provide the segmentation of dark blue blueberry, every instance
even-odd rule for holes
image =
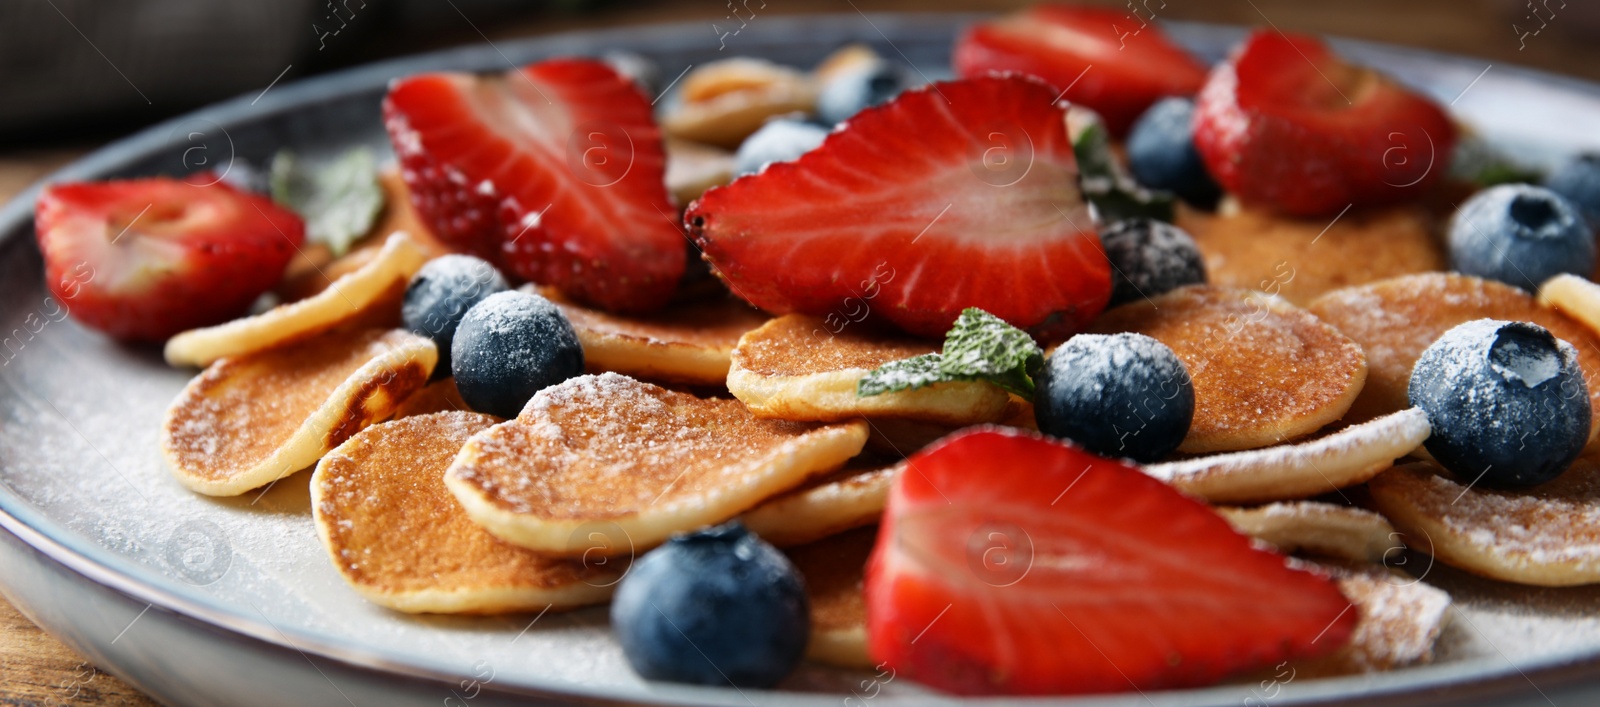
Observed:
[[[819,92],[816,105],[817,118],[824,124],[832,125],[847,120],[866,108],[884,103],[896,96],[909,85],[906,73],[887,61],[877,59],[856,63],[839,71],[822,86]]]
[[[1422,353],[1412,372],[1408,388],[1410,403],[1426,412],[1433,431],[1425,443],[1426,451],[1464,483],[1525,487],[1551,481],[1568,468],[1588,442],[1591,420],[1591,403],[1574,347],[1536,324],[1481,319],[1453,327]]]
[[[1569,159],[1550,174],[1546,180],[1546,186],[1565,197],[1580,210],[1593,228],[1600,229],[1600,153],[1585,153]]]
[[[1130,169],[1138,182],[1147,188],[1171,192],[1190,204],[1210,208],[1220,198],[1221,190],[1207,170],[1193,142],[1193,124],[1194,104],[1190,99],[1172,97],[1161,100],[1150,107],[1133,125],[1126,144]]]
[[[769,163],[793,160],[820,145],[829,133],[828,129],[808,122],[786,118],[769,121],[745,140],[736,151],[734,172],[736,176],[756,172]]]
[[[1175,451],[1189,430],[1194,414],[1193,384],[1187,370],[1171,349],[1153,338],[1141,334],[1125,333],[1112,335],[1077,335],[1056,349],[1048,359],[1038,379],[1034,403],[1036,421],[1041,432],[1072,441],[1096,454],[1152,463]]]
[[[636,562],[620,584],[611,607],[611,624],[633,670],[646,679],[712,685],[764,688],[772,686],[789,674],[802,658],[810,630],[810,608],[803,578],[785,555],[735,522],[674,538]]]
[[[584,353],[571,324],[554,304],[539,295],[516,291],[507,291],[491,295],[469,309],[456,331],[452,347],[452,369],[462,399],[475,410],[505,418],[514,418],[538,391],[584,373]]]
[[[1522,184],[1505,184],[1482,190],[1464,203],[1453,217],[1448,234],[1451,268],[1461,273],[1501,281],[1533,292],[1548,278],[1563,273],[1571,273],[1587,277],[1595,271],[1596,245],[1593,233],[1576,208],[1562,196],[1546,188]]]
[[[435,378],[449,375],[451,370],[451,349],[454,336],[460,322],[470,308],[490,295],[509,289],[509,285],[501,273],[485,260],[465,255],[446,255],[427,262],[411,280],[404,295],[402,314],[404,325],[412,331],[432,339],[438,348],[439,360],[435,370]]]
[[[1145,218],[1134,218],[1114,222],[1102,232],[1101,239],[1108,258],[1112,264],[1113,290],[1109,306],[1152,297],[1186,285],[1206,283],[1207,279],[1203,258],[1194,240],[1183,230],[1169,223]]]

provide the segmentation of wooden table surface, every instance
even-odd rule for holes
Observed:
[[[1559,14],[1546,32],[1522,42],[1511,26],[1524,17],[1522,4],[1511,0],[1417,0],[1400,4],[1385,0],[1342,0],[1336,3],[1306,3],[1295,0],[1167,0],[1157,14],[1164,19],[1188,19],[1241,24],[1272,24],[1282,29],[1338,34],[1484,57],[1486,63],[1520,64],[1600,80],[1600,42],[1584,41],[1572,27],[1564,28]],[[0,599],[0,704],[154,704],[148,698],[87,662],[29,622],[9,604]],[[614,4],[606,13],[544,19],[489,29],[489,37],[498,39],[606,25],[694,19],[717,20],[726,16],[726,6],[711,0],[672,0],[655,3]],[[0,203],[51,171],[97,145],[70,141],[0,151]],[[934,10],[1001,9],[1029,4],[1015,1],[979,3],[944,0],[838,0],[800,4],[789,0],[767,0],[768,13]],[[481,40],[471,28],[459,27],[400,48],[385,46],[362,49],[355,58],[366,59]],[[1127,3],[1091,3],[1125,7]]]

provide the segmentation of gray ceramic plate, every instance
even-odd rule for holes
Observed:
[[[171,479],[157,451],[157,420],[190,374],[165,367],[156,351],[120,347],[68,320],[46,291],[31,234],[32,191],[0,211],[0,331],[8,335],[0,351],[0,514],[0,580],[8,597],[36,621],[101,666],[167,702],[190,704],[488,704],[527,698],[630,703],[793,704],[927,703],[938,698],[909,682],[807,666],[772,693],[645,684],[632,674],[608,632],[604,610],[487,619],[417,618],[390,613],[364,602],[339,580],[314,536],[303,473],[257,495],[215,500],[186,492]],[[259,164],[281,146],[311,153],[362,142],[386,150],[378,108],[384,85],[393,77],[431,69],[494,70],[548,56],[628,49],[656,59],[669,79],[685,66],[746,53],[807,67],[845,41],[864,41],[936,78],[945,74],[951,37],[971,17],[898,15],[789,18],[762,15],[726,38],[707,23],[622,29],[477,46],[378,64],[272,88],[173,120],[101,149],[51,178],[73,180],[227,168],[236,158]],[[1589,676],[1600,669],[1600,591],[1517,588],[1468,577],[1416,561],[1429,581],[1452,591],[1460,608],[1434,665],[1375,676],[1101,698],[1113,704],[1286,704],[1354,700],[1412,704],[1477,702],[1595,704],[1600,694]],[[1342,51],[1425,88],[1486,134],[1537,162],[1576,148],[1600,148],[1600,88],[1582,82],[1474,61],[1347,41]],[[1171,32],[1207,59],[1216,59],[1242,32],[1235,28],[1174,24]],[[61,685],[63,700],[86,685]]]

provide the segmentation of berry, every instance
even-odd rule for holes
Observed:
[[[246,313],[252,303],[281,279],[285,268],[304,240],[304,225],[299,217],[262,196],[235,189],[224,182],[208,178],[187,181],[160,177],[114,181],[52,184],[43,190],[36,204],[36,231],[49,289],[80,322],[122,340],[161,341],[184,330],[221,323]]]
[[[686,266],[682,238],[670,216],[675,213],[664,183],[664,154],[649,103],[631,80],[598,60],[552,58],[503,75],[432,73],[412,76],[393,83],[384,102],[385,123],[418,214],[443,241],[495,263],[510,275],[553,287],[578,301],[617,311],[646,311],[668,302]]]
[[[452,254],[433,259],[425,264],[409,283],[402,304],[402,318],[406,327],[433,340],[439,352],[439,360],[435,370],[437,376],[447,375],[451,371],[450,354],[453,339],[458,326],[468,310],[488,296],[509,289],[508,284],[502,274],[486,261],[472,256]]]
[[[769,163],[791,161],[820,145],[829,133],[826,128],[799,120],[780,119],[769,122],[745,139],[736,152],[734,170],[735,176],[757,172]]]
[[[1344,63],[1318,38],[1263,29],[1252,34],[1212,73],[1197,100],[1193,139],[1210,173],[1223,188],[1248,203],[1266,206],[1295,217],[1329,217],[1351,206],[1376,205],[1417,199],[1442,177],[1458,136],[1455,124],[1439,105],[1374,71]]]
[[[1148,463],[1162,459],[1177,449],[1190,428],[1194,413],[1193,383],[1182,362],[1170,348],[1155,339],[1141,334],[1126,333],[1113,335],[1079,334],[1057,348],[1048,358],[1037,382],[1034,412],[1039,429],[1046,434],[1069,440],[1096,454]]]
[[[862,111],[797,160],[772,164],[762,171],[709,191],[688,209],[684,220],[714,269],[735,293],[768,312],[816,314],[860,310],[856,303],[869,301],[870,313],[921,337],[942,338],[964,308],[977,307],[1041,336],[1071,334],[1099,313],[1110,295],[1110,270],[1077,182],[1077,166],[1055,90],[1034,79],[1013,75],[960,80],[906,91],[888,103]]]
[[[452,369],[461,398],[476,411],[507,418],[516,417],[529,400],[540,390],[584,373],[583,350],[571,325],[556,305],[538,295],[516,291],[506,291],[490,295],[470,308],[457,327],[451,349]]]
[[[1408,391],[1411,404],[1426,412],[1433,430],[1424,447],[1437,461],[1462,481],[1512,487],[1527,487],[1553,480],[1568,468],[1587,444],[1591,430],[1591,409],[1588,392],[1573,346],[1533,323],[1480,319],[1451,328],[1420,355],[1411,374]]]
[[[1600,153],[1586,153],[1574,157],[1565,162],[1552,172],[1545,181],[1546,186],[1569,200],[1574,205],[1578,207],[1592,227],[1600,229]]]
[[[636,672],[648,679],[711,685],[764,688],[772,686],[791,672],[802,658],[810,630],[810,608],[803,578],[786,556],[736,521],[692,534],[678,536],[648,553],[631,568],[621,583],[611,607],[611,622],[628,660]]]
[[[1149,108],[1134,125],[1126,143],[1130,169],[1138,182],[1145,187],[1171,192],[1191,204],[1208,208],[1215,205],[1222,192],[1208,172],[1193,140],[1194,104],[1190,99],[1173,97],[1160,100]]]
[[[865,109],[888,101],[908,87],[909,80],[907,74],[890,62],[875,57],[870,60],[856,62],[835,72],[819,89],[816,110],[818,119],[826,124],[831,125],[844,121]]]
[[[1109,307],[1158,295],[1185,285],[1206,283],[1207,277],[1202,254],[1193,239],[1177,226],[1153,219],[1136,218],[1113,222],[1101,234],[1102,243],[1113,269],[1113,290]]]
[[[1205,82],[1206,68],[1154,26],[1150,26],[1119,10],[1056,4],[1040,4],[1022,11],[975,25],[957,40],[952,61],[958,75],[971,78],[994,72],[1019,72],[1039,77],[1063,91],[1066,101],[1092,108],[1101,115],[1112,134],[1120,138],[1147,107],[1164,96],[1192,96]]]
[[[1549,278],[1562,273],[1569,273],[1587,277],[1595,270],[1596,246],[1593,233],[1575,206],[1552,190],[1523,184],[1507,184],[1489,188],[1474,195],[1461,206],[1452,219],[1448,234],[1448,242],[1451,268],[1461,273],[1501,281],[1533,292]]]
[[[1259,549],[1208,507],[1128,465],[1094,456],[1073,446],[1009,428],[977,428],[955,433],[911,457],[893,484],[864,582],[869,654],[906,678],[960,694],[1051,694],[1163,689],[1204,685],[1247,670],[1335,651],[1352,635],[1358,614],[1328,578],[1289,567],[1282,556]]]

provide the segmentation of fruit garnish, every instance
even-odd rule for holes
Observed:
[[[1013,71],[1038,76],[1063,91],[1065,100],[1094,109],[1104,117],[1114,136],[1121,137],[1145,109],[1164,96],[1192,96],[1205,82],[1206,68],[1152,25],[1121,10],[1052,4],[1042,4],[974,26],[957,40],[952,61],[959,76],[974,77],[997,71]]]
[[[876,368],[857,382],[857,396],[866,397],[897,391],[920,388],[943,382],[958,381],[988,381],[1023,397],[1032,397],[1034,389],[1033,375],[1042,367],[1043,351],[1027,333],[980,309],[969,308],[963,311],[946,337],[942,351],[891,362]]]
[[[1213,207],[1221,196],[1220,189],[1209,173],[1194,143],[1193,134],[1195,103],[1188,98],[1170,97],[1157,102],[1142,114],[1130,132],[1126,144],[1129,167],[1138,182],[1146,187],[1170,192],[1189,203],[1205,208]]]
[[[1033,402],[1036,422],[1042,433],[1072,441],[1093,453],[1147,463],[1160,460],[1176,450],[1192,425],[1195,403],[1193,383],[1186,369],[1173,350],[1154,338],[1133,332],[1109,335],[1081,334],[1056,347],[1041,369]]]
[[[1203,256],[1194,238],[1176,225],[1148,218],[1130,218],[1112,224],[1101,231],[1102,244],[1113,267],[1113,294],[1108,308],[1147,298],[1152,298],[1183,286],[1206,283],[1208,279]]]
[[[1109,134],[1101,117],[1092,110],[1077,105],[1068,109],[1068,129],[1080,171],[1080,185],[1086,198],[1094,204],[1097,220],[1103,224],[1112,224],[1126,219],[1143,218],[1172,222],[1175,218],[1172,194],[1143,188],[1127,171],[1113,152]]]
[[[509,285],[501,273],[486,261],[469,255],[451,254],[429,260],[409,281],[402,300],[401,315],[405,327],[415,333],[430,338],[438,348],[439,358],[435,371],[435,378],[452,376],[451,350],[455,333],[466,313],[476,304],[491,295],[509,289]]]
[[[1269,206],[1288,215],[1307,217],[1330,216],[1352,206],[1375,205],[1413,199],[1443,177],[1457,138],[1457,127],[1439,105],[1376,71],[1342,62],[1321,40],[1310,36],[1258,29],[1214,70],[1197,100],[1194,141],[1209,170],[1223,188],[1247,202]]]
[[[1600,153],[1588,152],[1573,156],[1553,170],[1546,181],[1547,187],[1565,197],[1581,210],[1591,225],[1600,230]],[[1537,173],[1531,175],[1515,181],[1537,181]]]
[[[870,655],[904,676],[945,691],[967,694],[1043,694],[1147,690],[1205,685],[1241,672],[1335,651],[1352,636],[1358,613],[1328,578],[1286,566],[1284,557],[1258,548],[1210,509],[1132,467],[1021,431],[981,428],[955,434],[908,459],[892,489],[865,581]]]
[[[453,333],[450,361],[461,398],[475,410],[505,418],[515,418],[535,394],[584,373],[583,350],[570,323],[555,304],[542,296],[519,291],[503,291],[489,295],[471,306],[462,317]]]
[[[160,178],[54,184],[43,190],[36,204],[36,233],[45,264],[45,279],[52,293],[66,305],[80,322],[124,340],[160,341],[187,329],[215,324],[243,314],[254,300],[276,283],[305,238],[301,219],[264,197],[237,190],[220,181],[200,187],[178,179]]]
[[[1055,90],[1037,80],[1012,75],[953,81],[904,92],[889,103],[862,111],[812,151],[710,191],[689,207],[684,220],[710,263],[734,293],[768,312],[825,315],[861,301],[886,321],[922,337],[941,337],[966,307],[978,307],[1033,333],[1071,334],[1102,310],[1110,292],[1110,271],[1076,180],[1077,167]],[[873,274],[890,268],[904,275],[882,282]]]
[[[354,242],[368,234],[384,206],[385,194],[379,182],[376,162],[370,150],[356,147],[328,161],[316,161],[297,156],[287,149],[281,150],[273,157],[270,170],[270,186],[273,199],[301,216],[304,221],[307,241],[325,243],[336,257],[345,254]]]
[[[1447,236],[1451,269],[1460,273],[1500,281],[1533,292],[1550,278],[1564,273],[1588,277],[1594,272],[1597,257],[1595,235],[1578,207],[1556,192],[1546,188],[1524,184],[1503,184],[1480,191],[1464,202],[1451,219]]]
[[[417,210],[438,236],[451,245],[486,258],[514,276],[555,287],[574,299],[616,311],[651,311],[667,302],[685,269],[685,248],[664,183],[664,156],[650,104],[633,82],[603,63],[586,59],[551,59],[500,75],[433,73],[408,77],[393,84],[384,102],[385,122]]]

